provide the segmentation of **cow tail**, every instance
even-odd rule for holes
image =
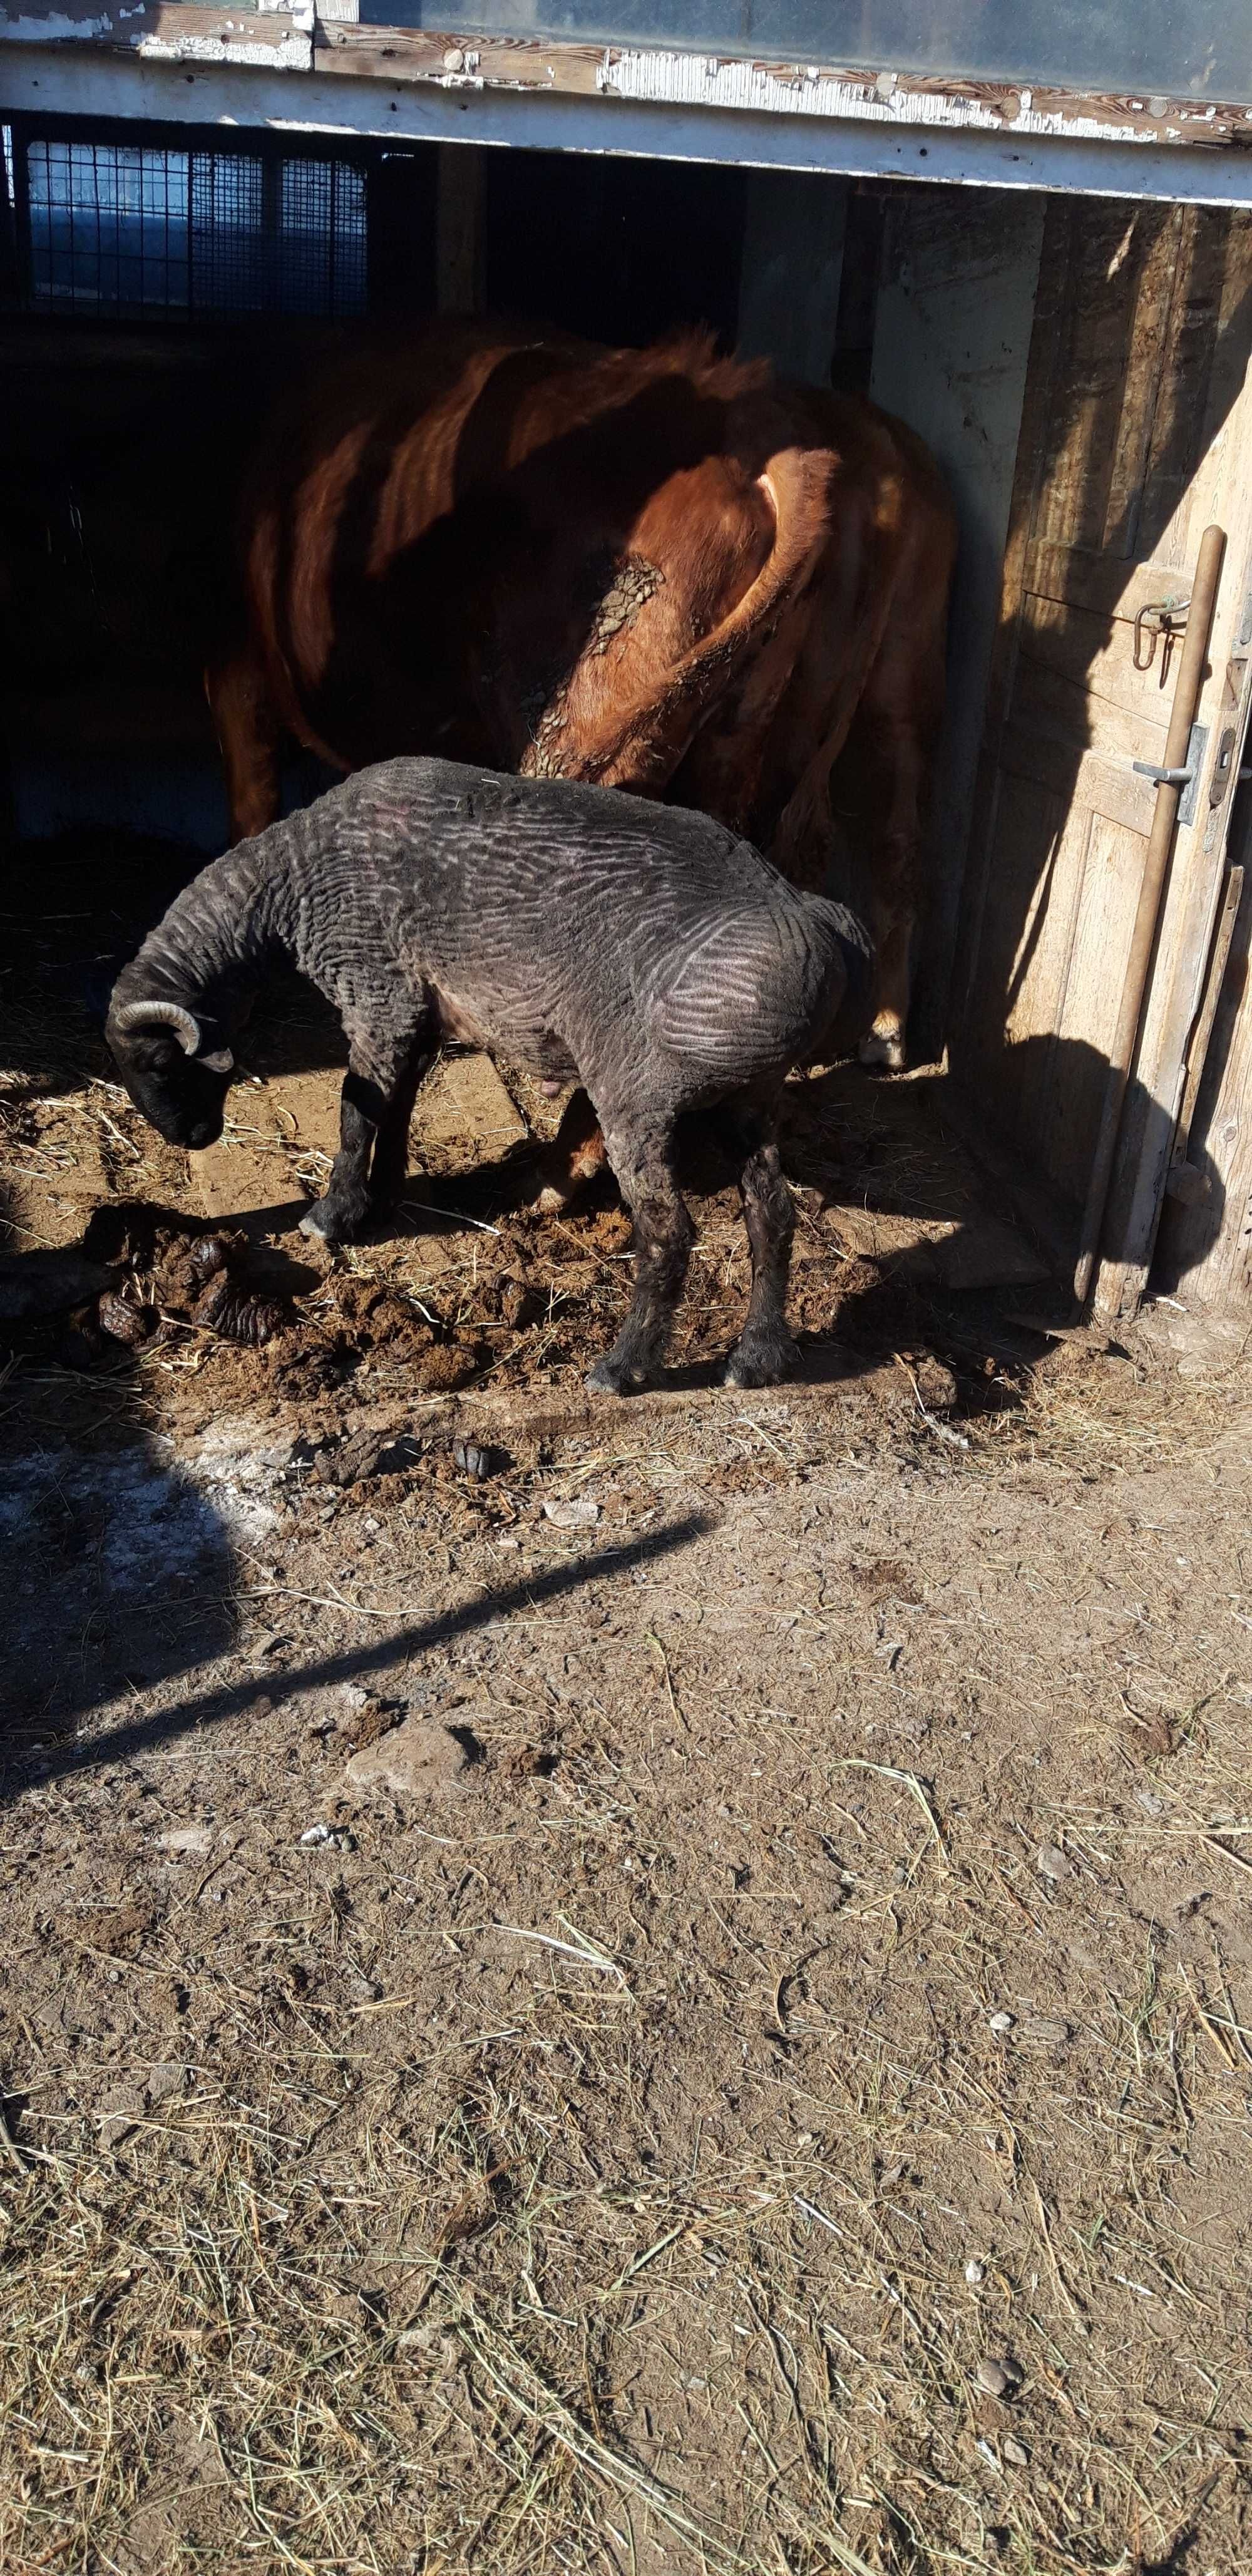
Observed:
[[[830,503],[838,461],[828,450],[790,447],[773,455],[756,480],[775,513],[775,540],[768,559],[735,608],[664,673],[654,686],[624,710],[616,711],[599,742],[584,742],[575,756],[560,765],[562,774],[647,793],[665,786],[709,710],[774,635],[781,617],[800,602],[819,569],[830,534]]]

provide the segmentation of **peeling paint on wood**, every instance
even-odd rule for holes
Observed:
[[[537,91],[548,95],[607,96],[603,75],[611,54],[598,45],[563,44],[545,47],[524,39],[455,36],[431,31],[334,24],[319,11],[317,58],[321,67],[359,76],[397,81],[431,83],[447,91],[472,90]]]
[[[12,0],[0,10],[0,37],[29,44],[91,44],[138,52],[150,59],[258,63],[268,67],[339,72],[381,81],[430,84],[446,91],[519,92],[866,124],[918,132],[983,132],[1035,142],[1057,140],[1232,150],[1252,148],[1252,107],[1122,95],[1091,95],[1037,87],[897,74],[892,68],[834,71],[813,65],[723,57],[654,48],[582,44],[353,24],[357,0],[329,0],[315,16],[313,4],[227,13],[183,0],[138,0],[138,4],[41,12]]]
[[[827,72],[813,66],[784,65],[651,50],[608,49],[599,85],[619,97],[906,125],[990,130],[1033,138],[1052,136],[1122,142],[1252,143],[1252,109],[1195,102],[1165,102],[1126,96],[1089,96],[1048,89],[900,76],[890,71]]]
[[[78,13],[69,7],[44,15],[14,9],[0,10],[0,40],[43,45],[90,45],[137,54],[149,61],[255,66],[269,70],[309,71],[313,63],[314,11],[311,0],[296,5],[232,11],[197,5],[190,0],[124,0],[121,5]]]

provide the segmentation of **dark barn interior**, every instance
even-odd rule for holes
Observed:
[[[470,309],[629,346],[691,328],[904,414],[935,449],[956,501],[961,534],[949,653],[949,705],[917,962],[912,1054],[923,1069],[895,1099],[850,1068],[841,1079],[857,1124],[906,1128],[915,1183],[869,1212],[913,1241],[959,1202],[965,1282],[1066,1276],[1098,1128],[1117,987],[1075,930],[1084,904],[1125,940],[1151,796],[1123,787],[1130,707],[1151,751],[1163,706],[1133,670],[1105,677],[1109,642],[1128,665],[1130,624],[1091,617],[1120,561],[1160,549],[1200,455],[1239,381],[1224,353],[1247,230],[1241,218],[1057,201],[968,190],[760,174],[733,166],[367,141],[24,117],[6,126],[0,304],[0,809],[19,994],[35,972],[81,1017],[80,1043],[96,1047],[111,975],[180,883],[227,840],[222,770],[202,675],[233,610],[233,493],[257,427],[276,394],[333,343]],[[1073,611],[1045,597],[1004,701],[1012,520],[1074,521]],[[1151,386],[1133,363],[1165,275],[1197,320],[1178,367]],[[1224,1213],[1216,1174],[1200,1209],[1166,1221],[1172,1279],[1212,1250]],[[1102,533],[1101,456],[1130,442],[1140,479]],[[293,751],[283,779],[287,806],[307,801],[331,775]],[[1045,447],[1031,458],[1031,386],[1050,370]],[[1114,763],[1085,811],[1090,746]],[[820,247],[838,235],[837,287],[822,286]],[[1227,274],[1226,303],[1195,300],[1210,273]],[[1110,855],[1099,840],[1108,816],[1126,831]],[[848,1239],[878,1243],[862,1208]],[[1090,431],[1097,368],[1103,426]]]

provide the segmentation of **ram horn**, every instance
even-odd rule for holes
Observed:
[[[112,1015],[115,1027],[122,1033],[130,1034],[144,1028],[166,1027],[174,1033],[185,1052],[191,1057],[196,1054],[201,1042],[201,1029],[194,1015],[176,1002],[152,998],[137,1000],[119,1005]]]

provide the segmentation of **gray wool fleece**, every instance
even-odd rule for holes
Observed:
[[[792,889],[751,847],[705,816],[594,786],[512,778],[435,759],[400,758],[354,775],[307,808],[210,864],[178,898],[118,980],[113,1005],[155,996],[184,1003],[215,1037],[229,1037],[273,953],[284,952],[339,1009],[356,1068],[386,1091],[419,1037],[459,1036],[541,1075],[582,1078],[602,1117],[664,1119],[772,1074],[815,1045],[848,988],[868,971],[862,926],[843,906]]]

